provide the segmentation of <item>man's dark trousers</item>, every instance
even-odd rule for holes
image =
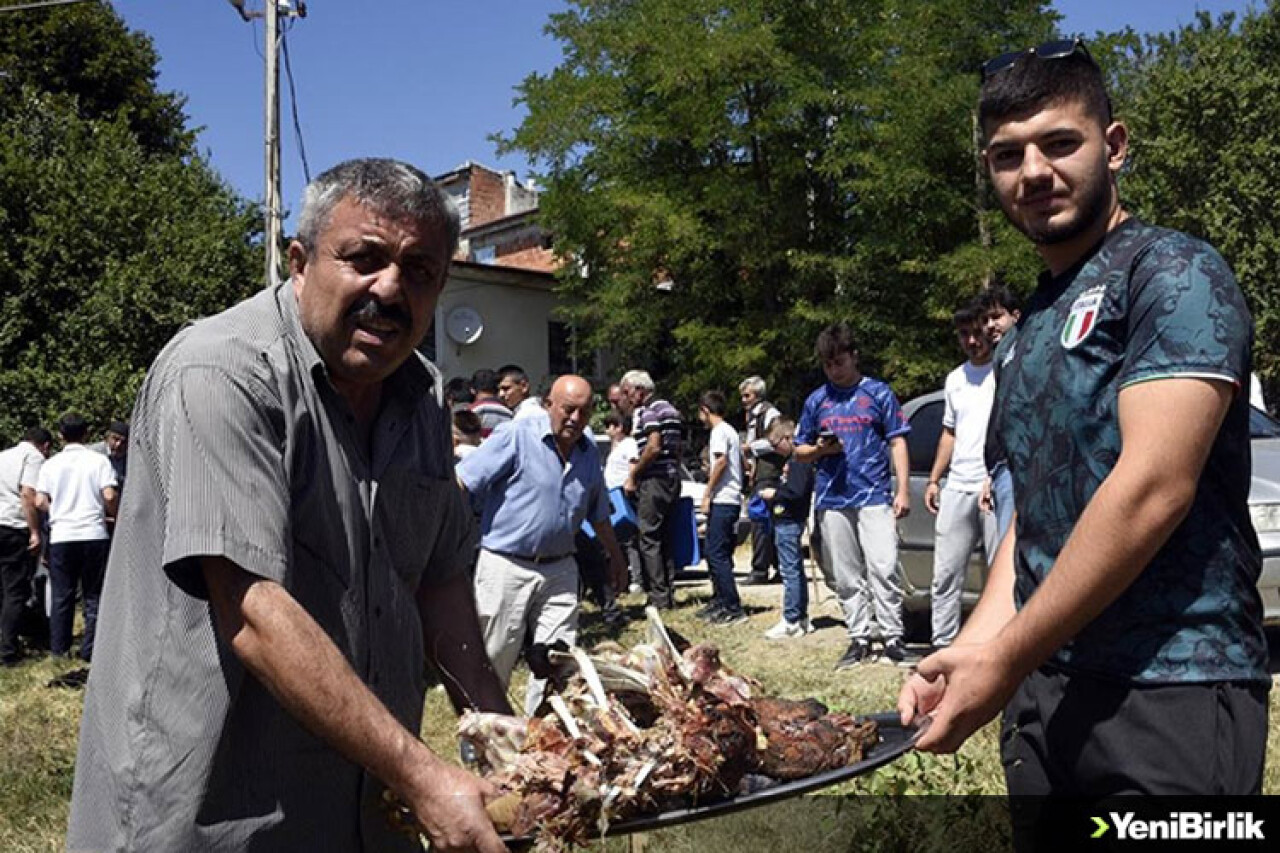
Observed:
[[[85,631],[81,646],[80,657],[87,662],[91,659],[95,634],[99,600],[102,590],[110,544],[110,539],[67,542],[50,545],[50,579],[52,595],[51,632],[51,652],[56,655],[66,655],[70,653],[77,586],[81,587],[84,603]]]
[[[752,553],[749,580],[754,583],[764,583],[768,581],[772,573],[773,578],[777,576],[777,560],[776,549],[773,536],[773,527],[771,522],[767,520],[762,521],[751,520],[751,529]]]
[[[678,478],[674,476],[657,476],[640,479],[637,484],[637,505],[639,550],[649,604],[661,608],[674,607],[674,573],[666,552],[670,529],[675,513],[675,506],[680,494],[680,484]]]
[[[31,592],[32,558],[28,550],[29,534],[26,528],[15,528],[0,525],[0,617],[0,663],[14,663],[19,659],[18,630],[23,612]]]

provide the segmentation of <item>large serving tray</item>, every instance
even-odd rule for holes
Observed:
[[[661,830],[669,827],[744,810],[790,798],[839,783],[868,773],[893,761],[912,749],[925,728],[915,726],[903,727],[897,711],[866,715],[863,719],[869,719],[877,724],[880,741],[868,750],[863,759],[853,764],[800,779],[775,782],[768,780],[748,793],[655,814],[641,816],[610,824],[607,835],[612,836]],[[513,848],[521,848],[532,844],[533,838],[502,835],[503,841]]]

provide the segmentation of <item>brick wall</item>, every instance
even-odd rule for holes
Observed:
[[[470,170],[469,195],[469,210],[470,216],[466,227],[474,228],[505,216],[506,192],[503,175],[473,164]]]
[[[494,263],[499,266],[513,267],[546,272],[554,272],[560,268],[560,264],[552,251],[538,246],[526,248],[498,255]]]

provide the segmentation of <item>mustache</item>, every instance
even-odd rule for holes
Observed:
[[[400,305],[385,305],[370,297],[366,297],[347,311],[347,317],[357,323],[379,320],[393,323],[405,329],[410,328],[412,321],[408,314]]]

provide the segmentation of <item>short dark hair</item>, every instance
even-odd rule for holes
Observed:
[[[110,423],[107,430],[108,433],[113,433],[127,439],[129,436],[129,425],[127,421],[115,420]]]
[[[34,445],[48,444],[52,443],[53,437],[49,430],[43,427],[35,426],[27,429],[22,439]]]
[[[624,431],[629,432],[631,428],[630,423],[630,418],[627,418],[614,411],[611,411],[603,417],[603,423],[606,428],[612,426],[617,426],[623,429]]]
[[[71,412],[63,415],[59,421],[59,432],[65,441],[72,442],[82,442],[86,435],[88,430],[88,424],[84,417],[77,413]]]
[[[453,412],[453,425],[457,430],[465,435],[472,436],[479,436],[482,432],[482,422],[480,416],[471,410],[464,409]]]
[[[498,368],[497,373],[500,381],[509,377],[513,378],[517,381],[528,383],[529,379],[528,375],[519,365],[513,364],[508,364]]]
[[[724,394],[717,390],[707,390],[702,393],[699,399],[699,405],[718,417],[723,417],[727,410],[726,399]]]
[[[953,313],[952,320],[954,327],[958,331],[980,324],[984,321],[986,312],[976,298],[955,309]]]
[[[444,389],[444,395],[448,403],[470,403],[474,401],[474,396],[471,390],[470,379],[463,377],[454,377],[446,382]]]
[[[989,312],[994,309],[1002,308],[1011,313],[1021,310],[1021,300],[1005,284],[997,283],[989,286],[977,295],[977,302],[984,312]]]
[[[496,394],[498,390],[499,380],[497,372],[487,368],[481,368],[474,372],[471,379],[471,387],[474,392],[482,392],[490,394]]]
[[[979,95],[978,114],[984,140],[988,139],[993,124],[1011,117],[1029,114],[1059,102],[1074,101],[1083,105],[1088,115],[1097,119],[1104,129],[1112,122],[1112,109],[1101,71],[1085,50],[1078,49],[1073,54],[1061,58],[1043,59],[1029,51],[1010,66],[993,74],[983,81]]]
[[[821,362],[825,362],[834,359],[843,353],[856,354],[858,350],[853,334],[847,323],[839,322],[828,326],[821,331],[817,338],[815,348],[817,356]]]

